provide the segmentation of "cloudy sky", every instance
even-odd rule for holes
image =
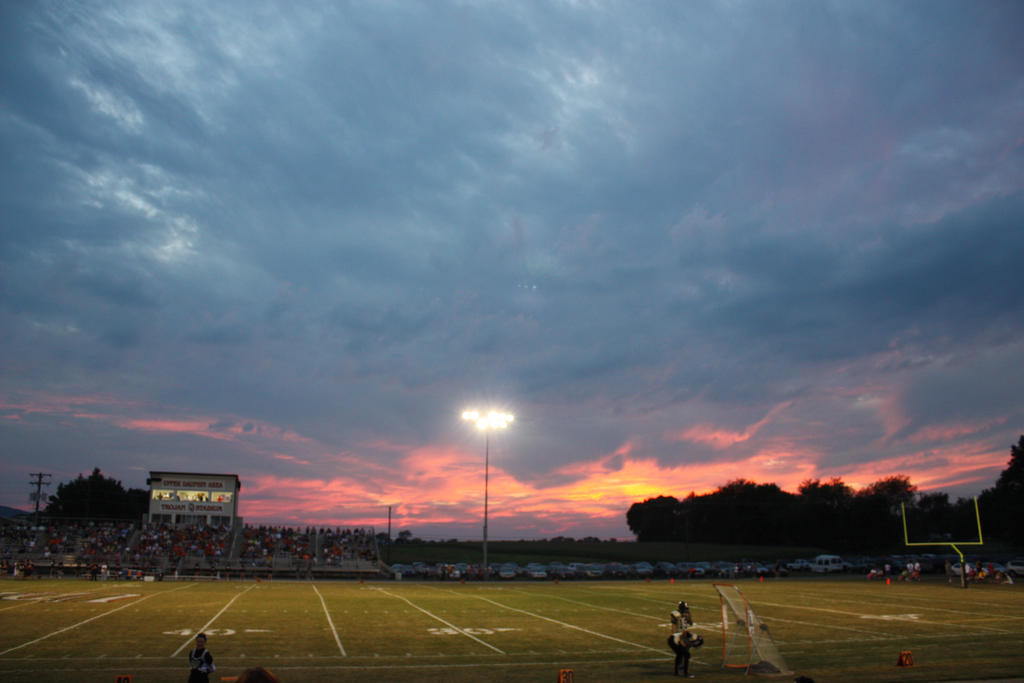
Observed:
[[[806,479],[840,477],[854,488],[901,473],[923,489],[972,496],[995,482],[1024,426],[1024,73],[1024,6],[1017,2],[374,2],[6,2],[0,9],[0,504],[29,509],[30,472],[52,473],[53,486],[97,467],[131,487],[144,487],[149,470],[237,473],[242,481],[241,512],[249,522],[385,525],[390,504],[395,527],[425,538],[480,538],[485,437],[459,416],[467,406],[496,407],[517,415],[511,429],[490,436],[490,538],[573,536],[629,537],[625,510],[645,497],[708,492],[739,476],[794,491]]]

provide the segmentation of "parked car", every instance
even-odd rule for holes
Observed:
[[[722,578],[734,578],[738,571],[738,566],[735,562],[721,561],[713,563],[713,573]]]
[[[848,563],[849,565],[849,571],[857,573],[865,574],[874,567],[874,562],[871,557],[859,556],[850,559]],[[922,562],[922,571],[924,571],[924,566]]]
[[[549,577],[557,579],[563,579],[572,578],[572,572],[568,566],[559,561],[552,561],[547,566],[547,573]]]
[[[633,573],[639,578],[648,578],[654,575],[654,568],[650,563],[643,561],[633,564]]]
[[[578,562],[569,563],[568,567],[571,571],[572,575],[577,578],[583,578],[587,576],[587,568],[586,564]]]
[[[919,556],[919,561],[921,565],[921,571],[927,573],[932,573],[938,571],[943,565],[942,561],[934,554],[930,553],[925,553]]]
[[[520,572],[520,568],[516,563],[508,562],[510,563],[505,563],[500,566],[498,573],[499,578],[508,580],[515,579]]]
[[[843,561],[839,556],[823,554],[815,557],[812,566],[812,571],[816,573],[822,573],[826,574],[842,572],[844,569],[844,565]]]
[[[548,572],[543,564],[537,562],[527,563],[526,570],[526,577],[533,579],[544,579],[548,578]]]
[[[678,574],[678,570],[675,564],[665,561],[659,561],[654,566],[654,571],[657,576],[673,577]]]
[[[413,567],[407,564],[395,563],[397,564],[392,565],[392,569],[395,575],[404,578],[410,578],[415,577],[416,573]]]
[[[606,564],[606,573],[615,578],[627,578],[631,573],[632,567],[616,561]]]
[[[705,568],[696,563],[684,562],[680,562],[676,564],[679,576],[692,579],[696,578],[700,578],[704,576],[706,572]]]
[[[586,577],[591,579],[598,578],[604,578],[606,571],[605,565],[598,563],[590,563],[586,565]]]
[[[1024,576],[1024,558],[1018,558],[1010,560],[1006,564],[1007,572],[1015,576]]]
[[[799,558],[787,563],[787,567],[792,571],[809,571],[813,568],[810,560],[805,558]]]

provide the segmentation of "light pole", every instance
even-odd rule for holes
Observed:
[[[489,579],[489,571],[487,547],[488,541],[488,497],[489,475],[489,434],[491,429],[504,429],[515,420],[513,415],[494,411],[490,411],[485,415],[476,410],[467,410],[462,413],[462,419],[474,422],[478,428],[485,433],[485,481],[484,504],[483,539],[483,564],[484,580]]]

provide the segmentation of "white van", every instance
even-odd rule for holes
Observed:
[[[812,571],[816,573],[827,573],[840,572],[844,569],[842,560],[839,556],[823,554],[815,557],[812,563]]]

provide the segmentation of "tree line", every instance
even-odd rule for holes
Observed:
[[[125,489],[120,481],[104,476],[97,466],[88,478],[80,474],[77,478],[68,482],[59,484],[56,493],[50,496],[44,514],[53,517],[92,519],[126,519],[137,520],[148,511],[149,491],[142,489]]]
[[[940,492],[921,493],[906,475],[892,475],[856,491],[839,478],[805,480],[794,494],[782,490],[775,483],[759,484],[742,478],[730,481],[713,492],[679,499],[664,495],[632,504],[626,515],[629,528],[640,542],[665,541],[827,547],[843,552],[880,552],[903,545],[902,506],[906,511],[910,541],[968,541],[979,537],[974,498],[960,498],[952,502],[948,494]],[[984,538],[1024,547],[1024,526],[1017,521],[1024,515],[1024,434],[1011,449],[1011,459],[994,486],[982,492],[977,500]]]

